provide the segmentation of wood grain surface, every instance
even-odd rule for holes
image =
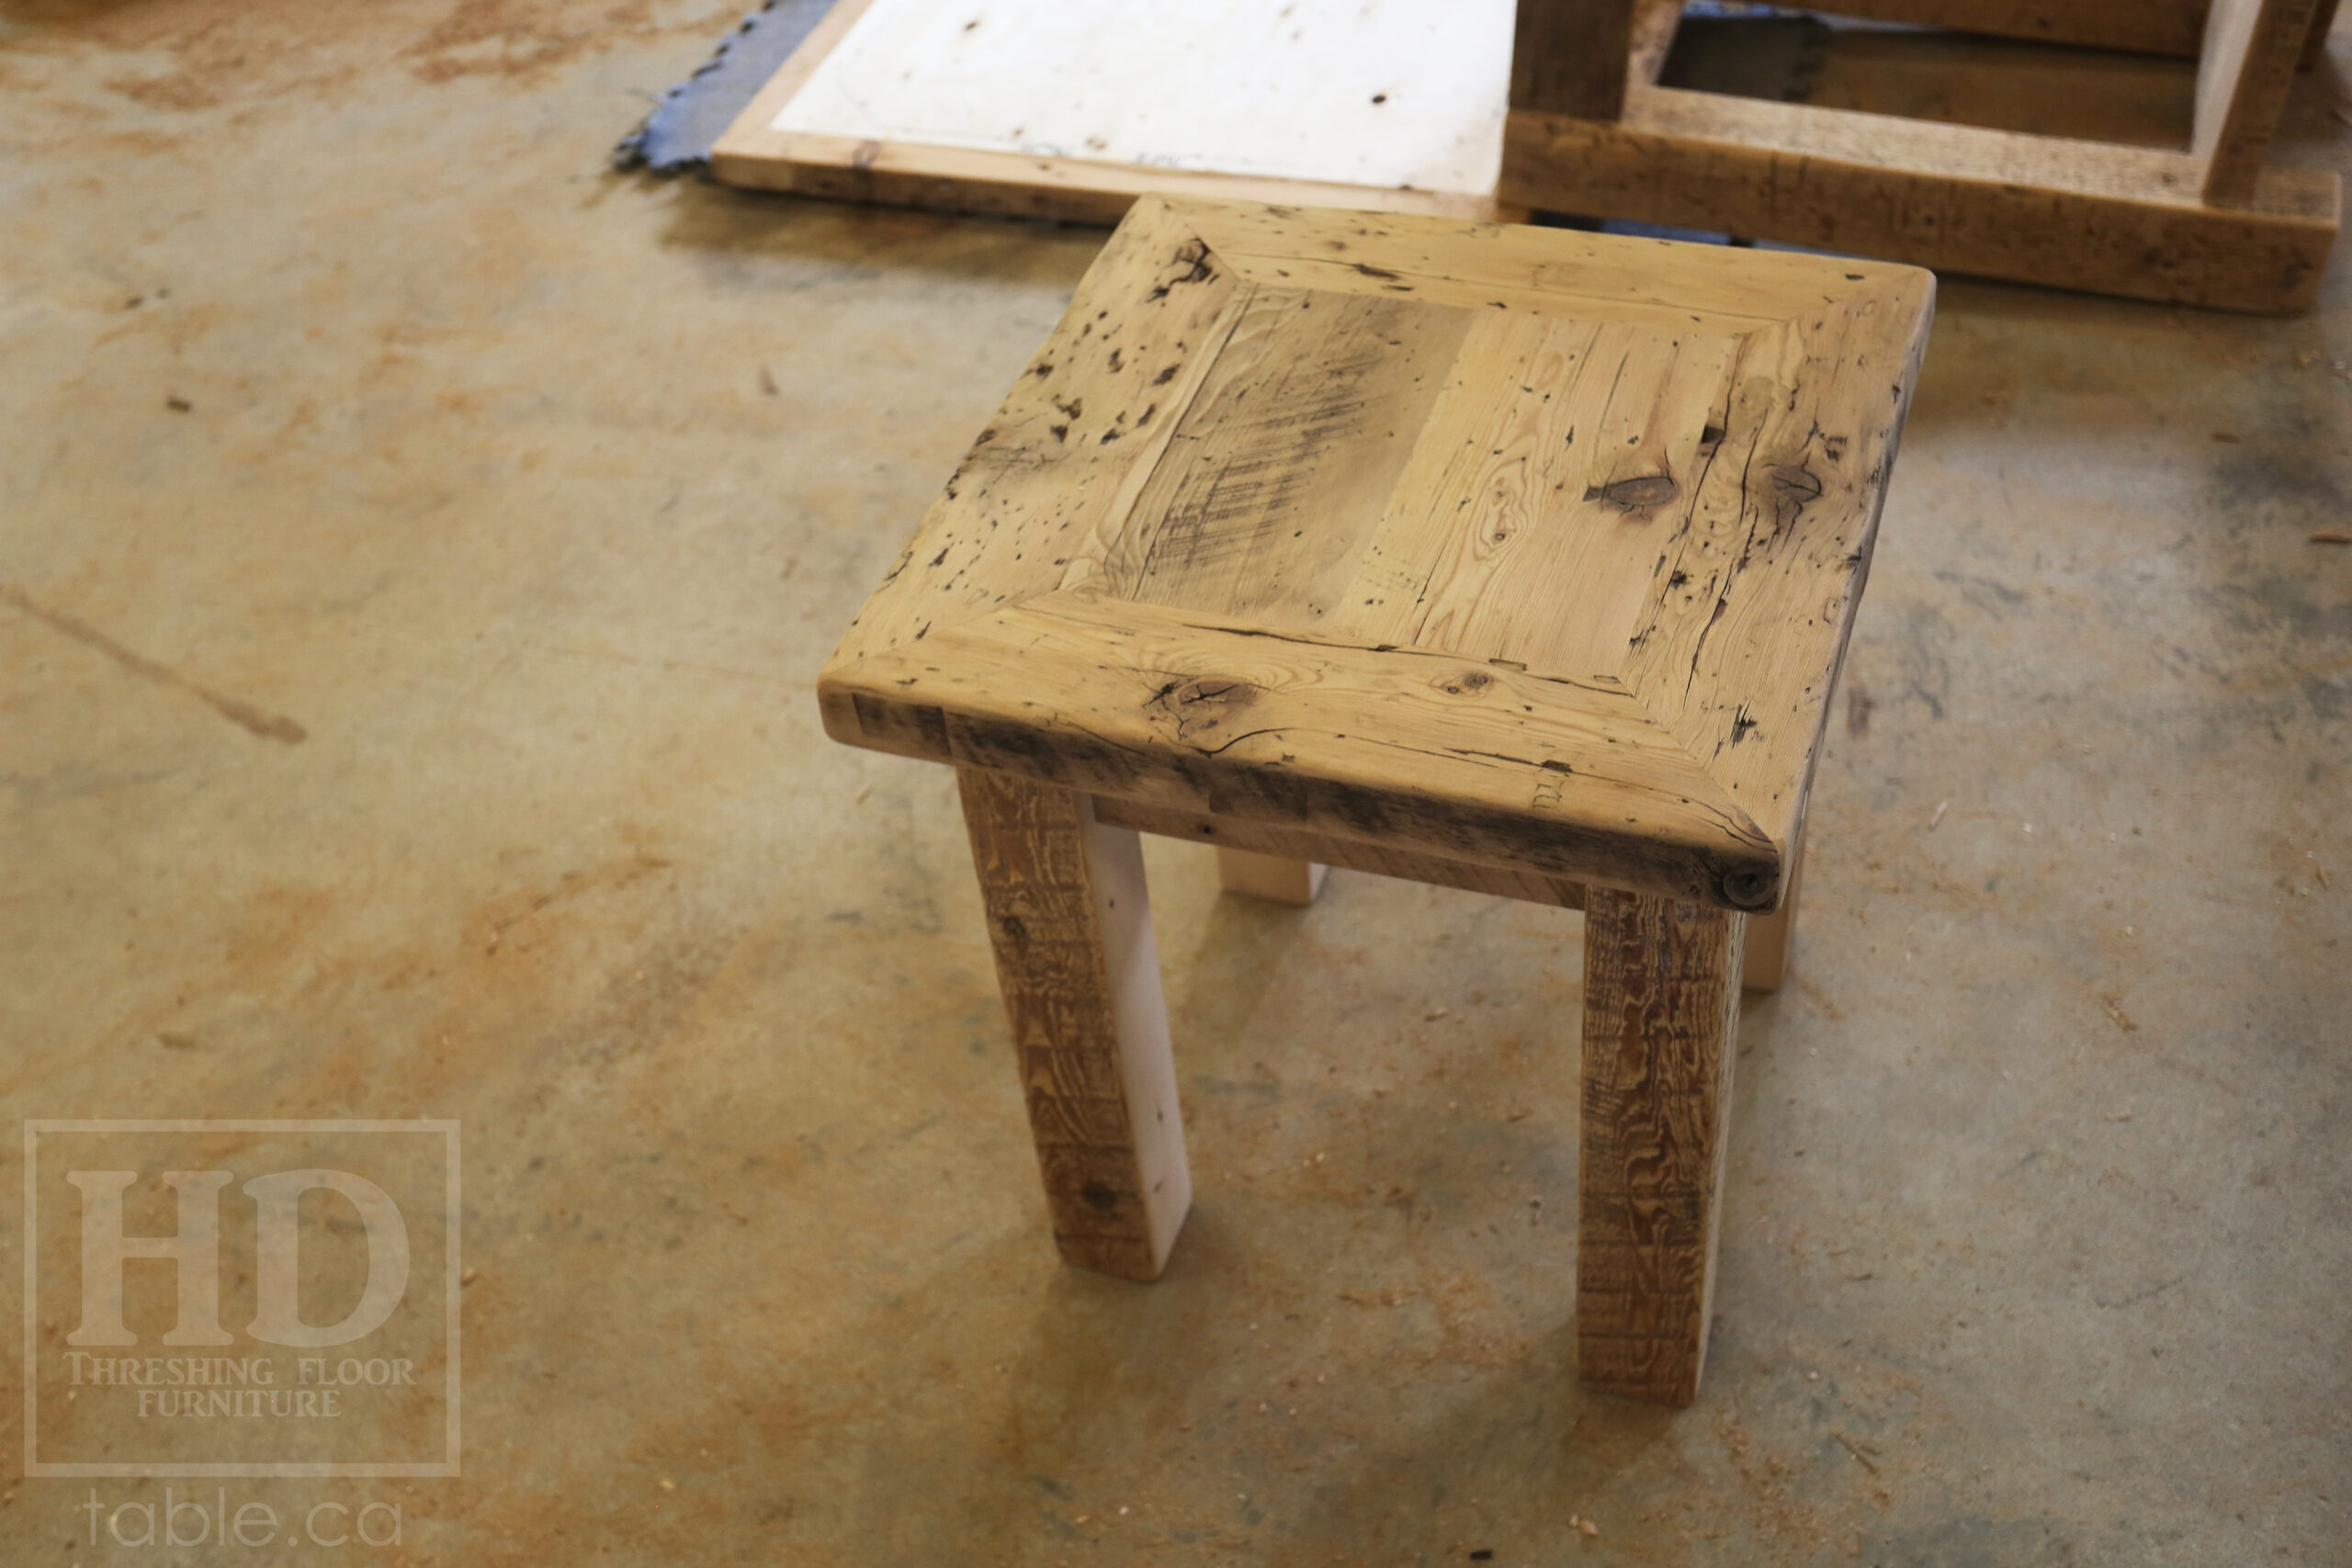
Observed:
[[[1589,1385],[1646,1401],[1688,1405],[1697,1395],[1711,1313],[1746,916],[1614,890],[1594,888],[1587,901],[1579,1202],[1576,1306],[1579,1378]]]
[[[830,733],[858,745],[1035,777],[1131,802],[1740,908],[1775,906],[1930,311],[1931,279],[1911,268],[1403,217],[1154,198],[1137,206],[852,630],[819,685]]]
[[[1327,642],[1239,622],[1074,592],[1046,595],[869,659],[820,685],[829,733],[876,750],[1033,776],[1153,805],[1329,831],[1434,855],[1522,864],[1543,874],[1599,878],[1711,901],[1776,902],[1780,850],[1629,691],[1603,680],[1578,683],[1431,651]]]
[[[1139,847],[1134,831],[1098,823],[1085,796],[1013,777],[965,769],[959,776],[963,804],[1055,1236],[1064,1257],[1080,1266],[1138,1280],[1159,1276],[1189,1206],[1191,1190],[1172,1057]]]

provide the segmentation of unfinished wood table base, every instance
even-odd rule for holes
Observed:
[[[1170,1038],[1154,950],[1136,829],[1117,827],[1119,805],[1033,781],[968,769],[960,772],[963,800],[1057,1247],[1070,1263],[1136,1280],[1159,1277],[1191,1197]],[[1707,1339],[1743,964],[1763,920],[1710,906],[1615,889],[1558,885],[1532,899],[1586,911],[1576,1311],[1579,1380],[1597,1389],[1657,1403],[1686,1404],[1695,1399]],[[1325,865],[1220,846],[1220,876],[1226,890],[1299,906],[1312,901]],[[1388,863],[1385,874],[1524,897],[1533,891],[1469,864]],[[1776,943],[1763,956],[1777,975],[1781,956]]]
[[[1933,279],[1906,267],[1392,215],[1144,197],[1128,216],[819,680],[826,730],[840,741],[956,765],[1057,1241],[1070,1262],[1141,1280],[1165,1267],[1191,1193],[1137,834],[1161,832],[1215,847],[1228,888],[1300,904],[1334,865],[1586,911],[1584,1098],[1576,1298],[1582,1377],[1593,1386],[1669,1404],[1695,1398],[1707,1334],[1734,1038],[1743,972],[1775,984],[1783,964],[1810,778],[1927,329]]]
[[[2341,220],[2338,178],[2331,172],[2267,164],[2292,73],[2334,11],[2324,0],[1835,0],[1822,9],[1995,34],[2199,56],[2193,140],[2176,152],[1721,96],[1657,85],[1680,16],[1682,0],[1521,0],[1500,196],[1533,208],[1714,231],[1993,276],[2151,299],[2264,312],[2301,311],[2312,302]]]

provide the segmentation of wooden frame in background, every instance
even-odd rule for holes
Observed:
[[[2339,183],[2328,171],[2265,165],[2298,60],[2315,59],[2334,0],[1830,0],[1827,10],[2046,41],[2199,56],[2193,141],[2186,151],[2165,151],[1714,95],[1657,85],[1681,16],[1681,0],[1521,0],[1500,197],[1534,208],[1710,230],[1981,275],[2157,300],[2276,313],[2311,305],[2340,222]]]

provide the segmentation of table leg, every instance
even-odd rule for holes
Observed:
[[[1065,1259],[1083,1267],[1138,1280],[1159,1277],[1189,1207],[1191,1189],[1168,1026],[1137,833],[1098,823],[1087,795],[1010,775],[959,769],[962,799],[1057,1242]]]
[[[1739,998],[1745,916],[1733,911],[1595,886],[1588,889],[1577,1314],[1579,1377],[1595,1388],[1656,1403],[1687,1404],[1695,1400],[1707,1339]]]
[[[1742,982],[1744,988],[1763,992],[1777,991],[1783,979],[1796,917],[1803,863],[1802,840],[1791,860],[1788,886],[1778,908],[1768,914],[1748,916],[1747,923]]]
[[[1225,890],[1303,908],[1314,901],[1329,868],[1321,864],[1242,850],[1221,847],[1216,850],[1221,887]]]

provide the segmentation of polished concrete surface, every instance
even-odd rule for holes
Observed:
[[[240,1481],[235,1500],[398,1507],[401,1540],[282,1557],[427,1563],[1288,1563],[2022,1564],[2352,1563],[2352,548],[2311,538],[2352,523],[2352,289],[2340,265],[2310,318],[2247,320],[1949,279],[1823,764],[1792,982],[1745,1008],[1713,1350],[1701,1403],[1678,1414],[1582,1393],[1570,1380],[1578,917],[1341,873],[1305,913],[1220,897],[1204,852],[1148,848],[1200,1199],[1164,1281],[1136,1288],[1059,1268],[1049,1244],[949,773],[827,743],[811,694],[821,659],[1090,262],[1099,233],[795,202],[606,174],[605,150],[732,19],[733,5],[533,0],[0,0],[0,1109],[19,1118],[456,1118],[466,1151],[462,1477]],[[88,1544],[96,1517],[209,1481],[0,1482],[0,1558],[28,1562],[226,1562],[247,1550]],[[2295,157],[2335,161],[2351,32],[2297,102]],[[134,1443],[133,1416],[99,1416],[80,1438]]]

